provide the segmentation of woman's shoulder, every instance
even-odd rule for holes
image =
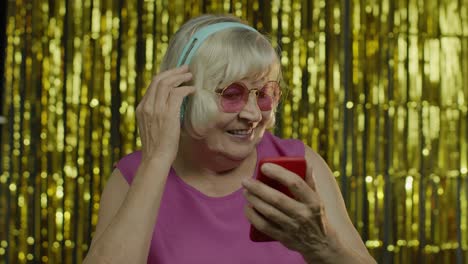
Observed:
[[[336,200],[335,194],[341,196],[339,188],[334,175],[329,166],[323,157],[318,153],[308,146],[305,146],[305,158],[307,161],[308,166],[308,170],[311,170],[311,175],[313,175],[313,181],[315,181],[315,185],[320,187],[317,190],[323,198],[331,196],[332,200]]]
[[[119,169],[122,174],[129,184],[131,183],[136,172],[141,162],[141,151],[135,151],[122,157],[115,165],[115,168]]]
[[[294,139],[282,138],[271,133],[266,131],[264,135],[263,139],[260,145],[260,150],[267,152],[276,152],[280,156],[305,156],[305,145],[302,141],[298,139]]]

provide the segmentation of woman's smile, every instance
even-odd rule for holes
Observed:
[[[251,139],[253,135],[253,129],[251,128],[249,129],[242,129],[228,130],[227,133],[231,136],[236,137],[234,138],[245,139]]]

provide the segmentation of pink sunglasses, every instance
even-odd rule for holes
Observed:
[[[249,90],[244,84],[239,82],[235,82],[220,90],[214,92],[220,96],[220,104],[224,112],[231,113],[235,113],[241,111],[244,107],[248,101],[249,95],[253,90],[256,94],[258,107],[262,111],[268,111],[272,110],[274,105],[278,103],[281,93],[280,87],[278,81],[268,81],[262,88],[258,89],[253,89]]]

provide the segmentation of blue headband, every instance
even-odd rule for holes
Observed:
[[[198,49],[205,40],[207,38],[211,35],[219,31],[229,28],[244,28],[255,32],[259,32],[251,27],[241,23],[237,22],[221,22],[219,23],[211,24],[204,27],[195,32],[186,45],[183,50],[178,60],[177,67],[187,64],[190,64],[192,58]],[[185,97],[181,105],[180,114],[180,120],[182,126],[183,122],[187,105],[187,97]]]
[[[192,58],[198,49],[205,40],[207,38],[211,35],[219,31],[229,28],[244,28],[252,31],[257,32],[254,28],[238,22],[221,22],[219,23],[211,24],[204,27],[195,32],[186,45],[183,50],[177,64],[177,67],[181,66],[185,64],[190,64]]]

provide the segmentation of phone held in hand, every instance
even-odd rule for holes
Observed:
[[[257,180],[283,193],[292,198],[295,198],[288,188],[277,181],[270,178],[262,173],[260,168],[263,164],[268,163],[273,163],[283,167],[288,170],[298,175],[303,179],[305,179],[306,172],[307,168],[306,163],[304,157],[276,157],[272,158],[267,158],[260,160],[258,165],[257,172]],[[255,242],[262,242],[275,241],[274,239],[256,229],[253,225],[251,225],[250,234],[250,239]]]

